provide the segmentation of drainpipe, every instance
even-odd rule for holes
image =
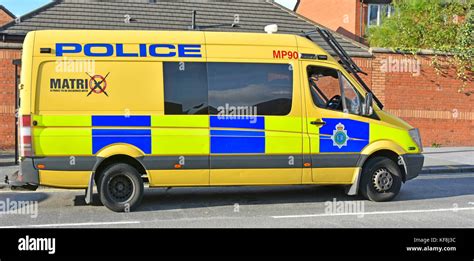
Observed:
[[[19,146],[18,141],[19,137],[18,136],[19,120],[18,116],[19,108],[19,96],[18,89],[19,81],[18,76],[19,70],[18,70],[21,65],[21,59],[17,59],[12,61],[13,65],[15,65],[15,116],[15,161],[14,161],[16,166],[17,165],[19,164],[18,158],[19,160]]]

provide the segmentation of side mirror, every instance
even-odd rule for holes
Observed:
[[[366,95],[364,105],[363,103],[362,114],[365,116],[369,116],[373,114],[373,94],[371,93],[367,93]]]

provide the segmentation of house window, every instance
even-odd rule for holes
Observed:
[[[386,4],[369,4],[368,7],[368,21],[367,23],[368,27],[375,26],[379,26],[381,23],[383,18],[392,16],[394,12],[394,8],[392,5]]]

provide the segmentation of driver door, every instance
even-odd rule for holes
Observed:
[[[303,63],[304,81],[304,88],[306,111],[306,126],[310,144],[312,175],[313,182],[323,184],[352,184],[354,176],[359,170],[358,164],[362,149],[369,144],[369,119],[360,115],[363,102],[363,97],[351,81],[351,77],[334,66],[311,63]]]

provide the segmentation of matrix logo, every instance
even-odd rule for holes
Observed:
[[[87,92],[87,97],[94,93],[95,94],[103,94],[108,97],[109,96],[106,90],[108,85],[107,81],[108,75],[109,77],[110,72],[104,76],[100,75],[91,75],[86,73],[89,78],[81,79],[77,78],[73,79],[72,78],[64,79],[56,78],[50,79],[50,91],[53,92],[69,92],[67,93]]]
[[[89,86],[89,79],[85,78],[86,79],[68,79],[52,78],[54,79],[50,79],[50,92],[88,92]]]

